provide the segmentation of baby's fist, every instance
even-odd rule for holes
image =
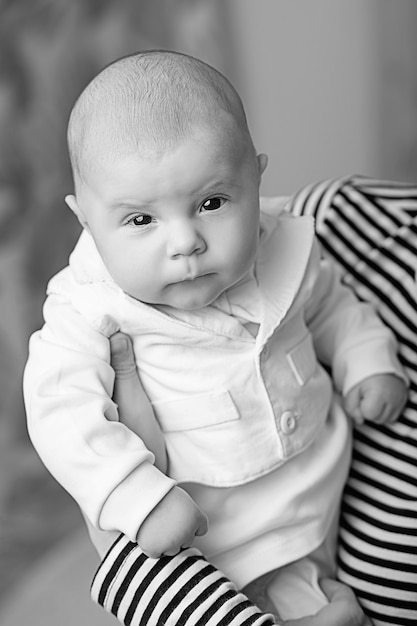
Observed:
[[[407,387],[404,381],[396,375],[390,374],[382,374],[369,377],[363,380],[349,391],[344,399],[344,406],[347,413],[354,419],[356,423],[360,424],[367,420],[375,423],[384,424],[393,423],[399,416],[407,400]]]
[[[163,555],[173,556],[183,548],[191,546],[195,537],[203,535],[207,532],[208,526],[207,517],[187,493],[181,488],[176,486],[168,492],[155,508],[151,511],[142,524],[137,535],[137,542],[145,554],[152,558],[157,558]]]

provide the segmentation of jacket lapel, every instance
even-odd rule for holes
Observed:
[[[280,217],[274,230],[270,235],[266,237],[256,264],[256,275],[261,291],[264,303],[263,310],[263,319],[258,336],[258,343],[261,348],[274,331],[282,322],[293,304],[304,278],[311,254],[314,238],[314,218],[307,216],[295,218],[285,215]]]

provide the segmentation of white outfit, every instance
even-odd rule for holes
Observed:
[[[50,281],[45,307],[45,326],[31,338],[30,355],[25,374],[25,395],[30,435],[47,468],[74,497],[96,528],[121,531],[134,540],[142,521],[173,485],[180,482],[209,516],[209,532],[195,542],[208,558],[241,587],[264,573],[306,555],[322,543],[336,514],[350,459],[350,428],[328,375],[316,358],[331,367],[335,388],[344,392],[369,375],[390,372],[403,377],[392,333],[379,322],[370,306],[358,303],[349,291],[341,287],[333,266],[319,257],[312,218],[282,215],[285,200],[279,199],[264,204],[261,245],[255,268],[256,283],[251,277],[226,293],[213,305],[190,313],[163,306],[148,306],[128,296],[113,282],[101,260],[90,236],[84,232],[72,255],[69,266]],[[109,337],[119,329],[131,336],[141,380],[163,431],[169,458],[169,478],[152,466],[153,456],[135,433],[135,425],[125,426],[118,421],[117,406],[111,401],[114,374],[109,362]],[[256,337],[247,322],[255,324],[260,321]],[[259,297],[259,306],[252,306],[252,294]]]

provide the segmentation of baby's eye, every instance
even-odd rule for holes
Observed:
[[[139,215],[135,216],[129,220],[129,224],[136,226],[144,226],[149,225],[152,221],[152,216],[144,214]]]
[[[219,209],[223,206],[226,201],[224,198],[218,197],[213,197],[205,201],[202,205],[202,210],[207,211],[214,211]]]

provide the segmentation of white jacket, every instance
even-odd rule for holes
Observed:
[[[256,270],[262,301],[263,318],[256,339],[237,320],[212,307],[192,312],[167,312],[132,299],[113,283],[89,235],[84,231],[71,257],[69,265],[50,281],[44,312],[46,325],[32,337],[24,387],[30,436],[47,468],[74,497],[93,524],[100,529],[122,531],[134,541],[141,522],[176,482],[182,483],[209,516],[210,532],[196,542],[215,563],[241,585],[267,570],[304,555],[322,542],[338,504],[349,461],[349,426],[333,392],[331,380],[319,361],[331,367],[336,388],[344,392],[367,376],[389,371],[403,376],[395,354],[396,346],[391,332],[381,324],[369,306],[357,302],[349,291],[341,287],[333,266],[320,259],[312,218],[282,215],[284,200],[269,201],[262,215],[263,232]],[[134,432],[119,421],[116,405],[111,400],[114,376],[109,363],[109,336],[120,329],[132,337],[140,377],[165,436],[169,460],[169,478],[153,467],[153,456]]]

